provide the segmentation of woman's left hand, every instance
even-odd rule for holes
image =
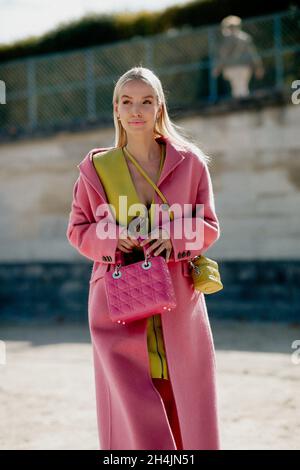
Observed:
[[[158,228],[151,232],[147,238],[143,240],[140,244],[142,247],[151,241],[154,241],[148,249],[147,247],[146,254],[151,254],[154,250],[154,256],[159,255],[162,251],[166,250],[166,262],[168,262],[173,248],[171,240],[170,240],[168,232],[161,228]],[[163,238],[163,233],[167,234]]]

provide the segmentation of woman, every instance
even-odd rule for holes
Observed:
[[[91,150],[78,166],[80,174],[74,186],[72,207],[67,232],[68,241],[84,256],[94,261],[88,300],[89,324],[93,349],[97,412],[100,449],[128,450],[220,449],[215,373],[215,354],[212,336],[203,293],[194,290],[188,267],[188,260],[209,248],[219,237],[219,224],[215,211],[213,191],[207,164],[209,159],[196,146],[181,135],[169,118],[161,82],[152,71],[143,67],[134,67],[119,78],[115,86],[113,97],[113,108],[115,128],[115,147]],[[114,268],[117,254],[121,255],[124,265],[144,257],[143,249],[152,256],[164,255],[176,290],[177,309],[126,324],[114,324],[109,317],[103,277],[106,271]],[[149,211],[149,217],[153,223],[153,208],[163,203],[158,195],[133,164],[132,157],[137,161],[163,193],[170,206],[175,203],[181,209],[188,203],[193,211],[168,222],[155,221],[140,241],[127,228],[130,221],[146,221],[128,215],[129,206],[135,203],[143,203]],[[201,245],[193,246],[186,230],[178,237],[178,224],[190,222],[189,227],[198,238],[202,234]],[[98,209],[107,203],[114,207],[113,216],[107,221]],[[128,212],[120,216],[119,195],[128,199]],[[202,217],[196,231],[195,204],[203,205]],[[109,179],[100,170],[99,162],[104,162],[112,168]],[[115,237],[99,237],[100,229],[115,229]]]

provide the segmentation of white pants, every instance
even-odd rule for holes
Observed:
[[[235,66],[226,66],[223,70],[223,74],[224,78],[230,82],[231,88],[232,96],[236,97],[240,97],[249,95],[249,83],[252,73],[252,67],[247,65],[237,65]]]

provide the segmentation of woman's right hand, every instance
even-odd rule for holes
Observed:
[[[134,247],[139,246],[139,242],[135,239],[128,236],[126,237],[128,238],[120,238],[118,241],[118,243],[117,248],[122,251],[126,253],[130,253]]]
[[[255,70],[255,77],[258,79],[262,79],[264,75],[264,68],[262,66],[258,66]]]

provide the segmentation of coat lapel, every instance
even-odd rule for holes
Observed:
[[[116,157],[118,157],[121,149],[117,147],[112,147],[108,148],[96,148],[90,151],[78,166],[77,166],[80,172],[84,177],[101,197],[105,201],[107,202],[107,198],[98,176],[92,160],[92,156],[97,153],[102,152],[112,151],[112,156],[116,154]],[[157,185],[159,188],[162,183],[168,176],[178,165],[184,161],[185,157],[183,154],[172,145],[168,138],[161,136],[155,140],[166,142],[166,154],[164,164]]]
[[[161,136],[155,140],[166,142],[166,153],[165,160],[160,177],[158,181],[157,185],[159,188],[162,183],[167,177],[178,165],[184,161],[185,157],[182,153],[173,146],[169,140],[169,139],[163,136]]]

